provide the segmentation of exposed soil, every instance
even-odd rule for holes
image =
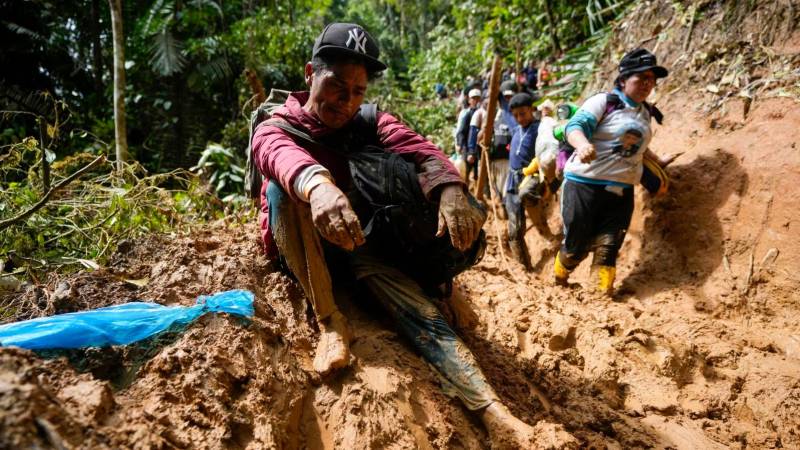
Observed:
[[[578,268],[568,289],[552,287],[552,245],[530,230],[526,239],[541,274],[531,276],[501,254],[495,235],[506,223],[489,221],[490,250],[481,264],[458,278],[453,305],[444,306],[503,400],[516,415],[532,424],[543,421],[561,424],[588,448],[800,448],[800,245],[796,239],[800,234],[800,107],[789,94],[800,85],[776,81],[749,100],[737,94],[721,99],[735,85],[721,83],[724,74],[704,73],[681,62],[681,55],[707,51],[713,42],[746,54],[740,40],[755,28],[769,29],[770,36],[751,35],[763,51],[798,73],[799,33],[773,17],[794,19],[796,6],[768,1],[744,12],[708,2],[684,53],[688,24],[682,24],[670,2],[644,3],[622,28],[630,32],[612,42],[603,71],[609,72],[621,49],[660,33],[658,54],[676,78],[658,89],[659,104],[667,119],[656,131],[652,147],[660,154],[684,152],[668,170],[673,182],[669,195],[655,199],[638,192],[634,221],[620,257],[616,297],[610,300],[589,293],[588,262]],[[39,316],[143,299],[166,304],[193,304],[196,296],[229,289],[248,289],[256,293],[256,317],[250,322],[224,315],[204,317],[188,327],[133,346],[44,355],[12,348],[0,348],[0,448],[348,448],[487,448],[491,445],[481,422],[447,394],[437,373],[420,358],[370,299],[354,297],[340,305],[355,330],[352,366],[323,381],[313,373],[312,362],[318,331],[299,286],[261,255],[256,226],[231,227],[221,222],[190,236],[161,236],[123,245],[107,268],[51,281],[16,294]],[[776,77],[774,67],[756,60],[741,63],[751,78]],[[745,30],[720,39],[725,19]],[[706,91],[711,82],[724,87],[722,95]],[[550,219],[551,229],[559,228],[555,212]]]

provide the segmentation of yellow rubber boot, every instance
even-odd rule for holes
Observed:
[[[554,269],[555,281],[556,285],[561,286],[568,286],[568,280],[570,272],[571,271],[564,267],[560,260],[560,252],[555,256]]]
[[[536,159],[535,157],[527,167],[523,168],[523,175],[527,176],[531,176],[539,171],[539,166],[538,156]]]
[[[613,266],[608,266],[600,265],[595,268],[597,279],[597,289],[601,294],[612,295],[613,293],[613,285],[615,280],[616,268]]]

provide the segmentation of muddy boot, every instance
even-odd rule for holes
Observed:
[[[323,376],[331,372],[336,369],[348,366],[350,357],[349,344],[351,335],[346,318],[338,310],[319,323],[320,333],[320,338],[317,346],[313,364],[314,370]]]
[[[493,449],[574,449],[578,448],[578,441],[570,434],[565,431],[561,425],[540,422],[535,426],[531,426],[514,416],[505,405],[496,400],[481,412],[481,418],[489,434]]]
[[[570,270],[563,265],[561,261],[561,254],[562,253],[558,252],[555,258],[554,267],[554,273],[555,283],[557,286],[568,287],[568,279],[570,274]]]
[[[615,266],[593,265],[591,270],[592,278],[596,280],[595,291],[601,294],[609,296],[613,296],[613,286],[615,278],[616,270]]]
[[[520,240],[509,240],[509,245],[511,253],[514,259],[523,265],[526,271],[531,271],[532,269],[530,258],[528,253],[527,248],[524,242]]]

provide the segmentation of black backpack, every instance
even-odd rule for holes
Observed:
[[[507,124],[503,123],[495,123],[492,146],[489,155],[490,160],[509,159],[510,149],[510,144],[512,137],[511,131]]]
[[[414,163],[402,154],[387,152],[379,146],[377,134],[377,106],[373,104],[364,104],[350,126],[322,142],[316,140],[307,133],[282,120],[270,119],[265,123],[282,129],[294,138],[339,154],[347,159],[353,187],[345,192],[364,229],[368,245],[418,282],[427,290],[444,283],[448,283],[457,275],[477,263],[482,257],[485,249],[486,239],[483,230],[468,251],[462,252],[452,246],[449,233],[437,238],[439,202],[431,202],[423,195]],[[483,210],[476,200],[470,195],[470,202]]]

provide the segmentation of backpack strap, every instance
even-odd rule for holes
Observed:
[[[659,125],[661,125],[663,121],[664,116],[662,112],[654,105],[644,102],[644,105],[648,110],[652,118],[654,118]]]
[[[366,104],[362,104],[360,108],[359,114],[369,128],[377,131],[377,104],[373,103],[368,103]]]
[[[603,115],[600,120],[601,121],[609,114],[612,112],[625,107],[624,102],[618,95],[612,92],[606,93],[607,105]],[[643,105],[647,110],[652,118],[660,125],[662,124],[664,116],[662,112],[654,105],[650,104],[647,102],[643,102]]]
[[[613,112],[617,110],[624,109],[625,107],[624,101],[615,93],[610,92],[606,94],[606,108],[605,108],[602,116],[598,122],[598,124],[604,120],[606,116]]]
[[[293,136],[305,141],[308,143],[318,146],[324,146],[312,138],[311,135],[293,126],[287,121],[277,118],[272,118],[264,122],[265,125],[274,126],[288,133]]]
[[[313,145],[329,149],[346,156],[346,153],[335,147],[315,140],[310,134],[293,126],[289,122],[279,118],[271,118],[263,122],[266,125],[277,127],[291,135]],[[363,131],[365,136],[374,136],[377,141],[377,104],[363,104],[358,114],[354,119],[356,127],[359,127]]]

